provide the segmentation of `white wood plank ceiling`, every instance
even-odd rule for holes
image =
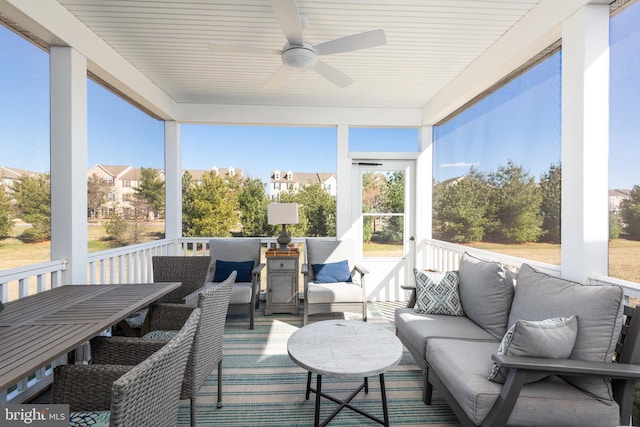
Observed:
[[[420,108],[541,1],[534,0],[297,0],[298,10],[304,21],[303,30],[304,40],[315,44],[369,30],[384,29],[387,41],[385,45],[351,52],[321,56],[322,60],[351,77],[354,82],[346,88],[338,87],[313,71],[291,72],[277,88],[264,88],[265,83],[282,64],[281,56],[212,51],[209,43],[249,46],[281,50],[286,41],[270,0],[59,0],[57,1],[178,103],[383,107]]]

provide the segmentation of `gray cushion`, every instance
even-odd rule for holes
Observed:
[[[437,314],[459,316],[464,316],[464,311],[461,303],[458,289],[459,281],[458,271],[436,272],[423,271],[413,268],[416,282],[416,291],[417,299],[415,308],[417,312],[428,314]]]
[[[569,357],[574,346],[577,333],[577,320],[575,316],[567,318],[562,317],[536,321],[518,320],[511,326],[505,335],[496,353],[517,356],[540,357],[546,358],[565,359]],[[506,380],[506,373],[494,361],[488,379],[503,384]],[[539,380],[549,375],[544,373],[528,375],[527,380],[528,384]]]
[[[308,303],[312,304],[325,303],[342,303],[363,302],[363,296],[362,287],[358,284],[351,282],[319,283],[310,282],[309,281],[307,295]]]
[[[622,314],[624,293],[620,286],[596,286],[584,285],[548,275],[535,270],[527,264],[523,264],[519,272],[514,299],[509,319],[510,326],[518,320],[539,320],[555,317],[568,317],[575,314],[578,321],[578,329],[575,343],[569,359],[611,362],[615,347],[622,325]],[[600,378],[567,377],[566,380],[599,398],[606,401],[612,401],[610,381]]]
[[[417,349],[421,352],[421,355],[424,359],[426,348],[430,339],[440,337],[446,337],[473,340],[482,340],[491,342],[495,353],[495,351],[500,341],[466,317],[460,316],[435,315],[416,313],[413,308],[398,308],[395,312],[395,317],[394,321],[397,328],[413,345]],[[485,364],[485,377],[487,368]]]
[[[550,376],[540,381],[524,385],[507,424],[517,426],[595,426],[599,427],[619,425],[619,407],[615,401],[610,405],[593,398],[557,376]],[[487,362],[496,349],[495,343],[490,342],[442,339],[431,339],[427,348],[427,357],[431,367],[460,404],[465,413],[479,426],[498,397],[503,385],[486,380]]]
[[[463,309],[468,317],[493,335],[498,339],[502,339],[507,330],[507,322],[514,293],[512,275],[501,263],[484,261],[465,252],[461,258],[459,266],[459,274],[460,278],[459,289]]]

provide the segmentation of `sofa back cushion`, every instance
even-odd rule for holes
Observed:
[[[556,277],[537,271],[527,264],[522,264],[518,275],[516,289],[509,319],[509,326],[520,320],[536,321],[554,317],[568,317],[576,314],[578,322],[576,340],[569,358],[578,360],[611,362],[617,340],[621,330],[624,292],[620,286],[607,286],[585,285]],[[594,378],[566,377],[565,380],[603,401],[610,402],[613,398],[608,379]]]
[[[461,258],[459,266],[459,291],[463,309],[466,315],[477,324],[486,330],[498,339],[502,339],[507,330],[507,323],[511,304],[513,299],[514,291],[512,274],[500,262],[491,262],[479,259],[465,252]]]

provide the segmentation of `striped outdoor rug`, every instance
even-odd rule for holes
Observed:
[[[201,389],[197,399],[198,426],[312,426],[314,417],[314,393],[309,400],[305,400],[306,372],[291,361],[287,354],[286,345],[288,337],[302,326],[302,317],[285,314],[267,316],[257,313],[254,331],[249,330],[246,318],[228,318],[225,329],[223,371],[223,408],[216,408],[217,376],[215,371]],[[441,397],[435,393],[433,405],[425,406],[421,399],[421,373],[409,353],[405,351],[405,356],[399,365],[385,374],[390,423],[394,426],[459,426],[457,419]],[[351,403],[382,418],[379,383],[377,378],[370,378],[368,395],[361,392]],[[340,398],[346,398],[361,382],[329,377],[323,377],[323,390]],[[369,303],[369,323],[383,324],[393,330],[393,306],[388,303]],[[330,426],[359,426],[380,425],[363,416],[345,408],[331,421]],[[333,412],[337,405],[323,398],[321,405],[321,420]],[[189,425],[189,412],[187,404],[181,404],[178,425]],[[313,322],[327,319],[344,318],[344,314],[311,316]]]

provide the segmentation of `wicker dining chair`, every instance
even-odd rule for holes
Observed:
[[[97,426],[107,423],[110,427],[132,426],[141,427],[174,427],[177,423],[177,418],[181,384],[201,314],[201,309],[193,309],[187,321],[176,335],[165,345],[135,366],[119,365],[73,365],[59,366],[55,368],[51,404],[70,404],[70,426],[90,425]],[[116,351],[131,353],[136,351],[134,347]],[[120,346],[119,339],[111,342],[114,348]],[[140,339],[127,339],[130,340],[145,341]]]
[[[224,281],[194,293],[197,298],[197,306],[202,312],[201,318],[195,337],[192,351],[188,361],[181,390],[181,399],[190,399],[191,426],[196,426],[196,397],[199,390],[210,375],[217,367],[218,384],[217,397],[218,407],[222,407],[222,374],[223,340],[225,321],[230,298],[236,275],[234,270],[229,277]],[[98,337],[91,341],[92,361],[95,364],[115,363],[120,364],[133,362],[128,354],[119,354],[115,355],[109,351],[102,351],[103,344],[114,340],[123,341],[127,340],[149,352],[165,345],[168,339],[175,335],[193,309],[193,306],[178,304],[160,304],[154,310],[154,318],[163,320],[157,324],[164,329],[154,329],[152,324],[152,331],[142,339],[119,337]],[[175,324],[169,324],[168,319],[172,319]]]

